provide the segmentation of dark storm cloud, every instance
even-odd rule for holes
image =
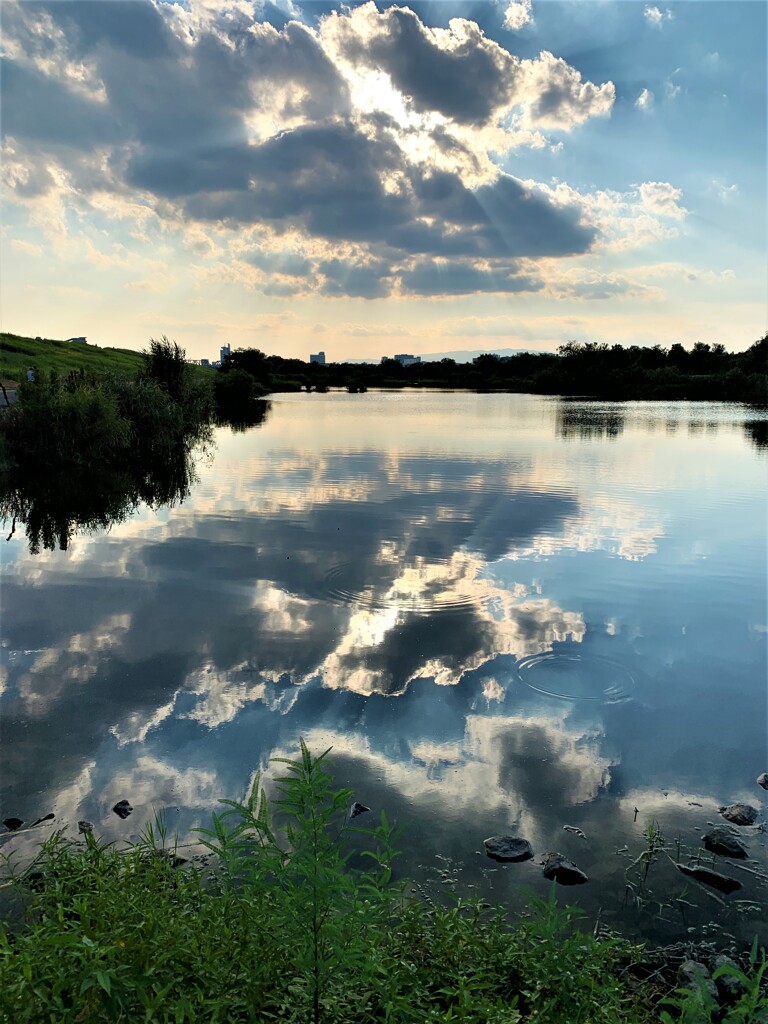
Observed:
[[[146,151],[130,162],[126,179],[134,186],[182,203],[190,216],[204,220],[249,224],[266,220],[278,227],[302,227],[315,237],[369,244],[394,261],[416,253],[435,256],[469,256],[503,258],[567,255],[587,251],[595,238],[595,229],[581,225],[576,208],[558,207],[506,175],[474,191],[467,188],[456,173],[430,171],[407,163],[395,143],[382,132],[373,138],[351,123],[336,122],[298,128],[269,139],[260,145],[216,148],[196,154],[194,159]],[[469,274],[470,287],[460,287],[460,275],[468,267],[458,264],[443,277],[426,269],[405,277],[408,289],[429,295],[431,281],[437,293],[477,290],[490,291],[535,290],[539,282],[511,277],[513,268],[503,268],[497,276],[476,270]],[[401,188],[398,192],[387,191],[381,173],[399,173]]]
[[[323,295],[347,295],[352,297],[375,298],[382,297],[390,293],[392,284],[389,266],[383,260],[367,266],[357,266],[342,260],[334,259],[319,262],[317,269],[324,275],[325,281],[320,290]]]
[[[514,275],[508,268],[492,269],[481,269],[470,263],[459,262],[441,263],[427,262],[419,264],[412,269],[402,274],[401,281],[405,292],[424,295],[458,295],[482,292],[497,293],[509,293],[540,290],[543,286],[543,280],[524,275]]]
[[[2,127],[5,135],[20,139],[28,139],[52,145],[83,149],[94,145],[117,141],[115,127],[108,109],[96,102],[76,93],[65,85],[42,75],[32,69],[7,60],[2,60]]]

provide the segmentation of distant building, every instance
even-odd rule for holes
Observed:
[[[393,359],[403,366],[408,366],[420,363],[421,361],[421,357],[410,354],[395,354]]]
[[[78,337],[72,337],[66,340],[69,342],[74,343],[87,344],[87,338],[83,336]]]
[[[229,344],[225,344],[220,349],[220,365],[223,365],[231,354],[231,349]]]
[[[210,368],[211,364],[209,359],[203,358],[199,361],[200,366]]]
[[[326,365],[326,359],[324,351],[321,351],[315,354],[310,354],[309,359],[310,363],[314,363],[320,365]]]

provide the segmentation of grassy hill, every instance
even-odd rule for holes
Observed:
[[[8,333],[0,333],[0,377],[3,381],[14,380],[19,382],[26,379],[26,370],[33,366],[38,372],[55,370],[62,375],[74,370],[89,369],[98,372],[111,371],[127,376],[133,376],[141,369],[143,362],[141,353],[125,349],[101,348],[91,344],[71,343],[66,341],[47,339],[38,340]]]

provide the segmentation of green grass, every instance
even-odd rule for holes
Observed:
[[[663,1019],[658,986],[645,990],[631,979],[631,967],[640,950],[617,938],[598,938],[580,931],[577,910],[557,907],[554,886],[548,901],[531,899],[530,916],[513,923],[483,902],[462,900],[447,889],[441,899],[420,900],[393,878],[394,834],[384,815],[373,827],[359,828],[349,819],[350,790],[333,790],[324,755],[313,757],[302,742],[300,759],[285,762],[285,775],[276,782],[276,799],[268,800],[257,779],[245,804],[228,801],[209,829],[199,829],[211,863],[183,862],[160,822],[146,830],[138,844],[126,850],[101,844],[90,834],[79,845],[58,834],[43,844],[38,859],[5,885],[16,898],[16,926],[0,930],[0,1020],[14,1024],[122,1022],[284,1022],[288,1024],[642,1024]],[[758,970],[745,978],[747,993],[740,1001],[753,1016],[765,1009]],[[689,1022],[709,1022],[712,1016],[701,1005]]]
[[[8,333],[0,333],[0,379],[21,382],[25,380],[28,367],[34,367],[38,375],[55,371],[62,376],[74,371],[111,372],[128,376],[136,376],[143,367],[142,353],[125,349],[101,348],[91,344],[86,345],[59,340],[45,339],[37,340]]]

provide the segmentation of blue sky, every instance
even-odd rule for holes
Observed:
[[[181,5],[140,0],[29,0],[3,3],[3,170],[2,330],[57,338],[84,334],[97,344],[143,348],[149,337],[166,332],[196,357],[215,356],[223,342],[294,356],[324,349],[329,359],[376,358],[385,353],[510,348],[553,349],[568,339],[643,344],[707,341],[742,350],[766,332],[766,4],[758,2],[657,3],[526,0],[476,3],[356,4],[190,0]]]

